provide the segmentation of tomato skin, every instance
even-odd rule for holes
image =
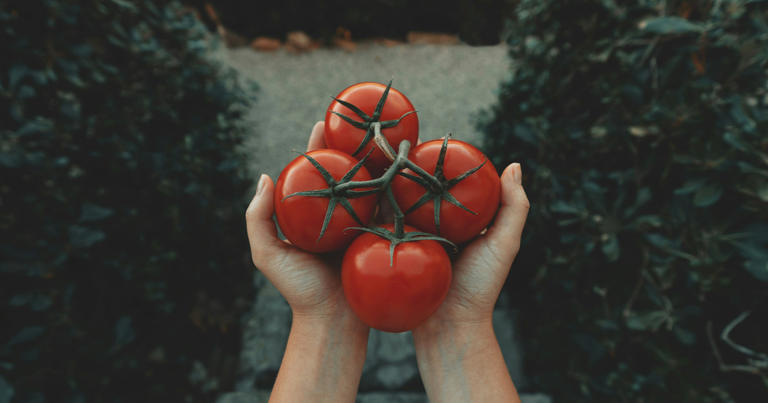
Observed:
[[[364,130],[354,127],[332,112],[337,112],[361,122],[361,119],[352,110],[334,100],[330,104],[325,117],[325,142],[328,148],[337,149],[352,154],[363,140],[366,134]],[[352,103],[371,117],[386,87],[382,84],[374,82],[362,82],[353,85],[340,92],[336,98]],[[419,121],[416,113],[412,113],[402,119],[397,126],[382,129],[382,133],[396,152],[401,140],[409,140],[413,146],[418,142]],[[415,110],[411,102],[398,90],[391,88],[383,108],[380,121],[397,120],[404,114]],[[380,175],[391,163],[371,140],[355,157],[362,158],[372,147],[376,148],[365,165],[373,175]]]
[[[493,165],[482,152],[470,144],[462,141],[449,139],[443,170],[445,177],[449,180],[485,162],[484,166],[449,189],[449,193],[465,206],[478,214],[474,215],[442,199],[440,207],[440,230],[438,234],[434,221],[434,202],[430,201],[406,215],[406,223],[416,227],[423,231],[436,234],[458,244],[470,240],[478,235],[492,220],[499,206],[500,200],[500,179]],[[400,207],[405,211],[417,202],[426,192],[424,188],[411,180],[397,175],[392,184],[394,195]],[[418,145],[409,156],[410,160],[430,173],[434,173],[443,140],[433,140]],[[411,170],[407,169],[402,172],[416,175]]]
[[[282,171],[275,187],[274,198],[275,213],[281,230],[287,239],[294,245],[306,251],[318,253],[327,252],[341,249],[354,239],[359,231],[353,230],[344,231],[349,227],[360,226],[341,205],[337,204],[323,238],[318,239],[329,202],[327,197],[296,196],[284,199],[288,195],[298,192],[328,188],[328,184],[318,170],[303,156],[298,156],[285,167]],[[359,161],[344,153],[336,150],[322,149],[306,153],[319,162],[337,182]],[[377,202],[376,194],[349,200],[358,217],[366,224],[371,221]],[[362,181],[372,179],[365,167],[361,167],[351,180]]]
[[[379,330],[391,332],[401,332],[411,330],[419,325],[438,309],[445,298],[451,283],[452,275],[450,259],[441,245],[437,241],[429,240],[399,243],[396,247],[392,266],[390,266],[389,241],[372,233],[362,233],[348,248],[342,261],[342,284],[346,298],[353,310],[364,323]],[[406,232],[413,232],[416,228],[405,226]],[[392,231],[392,225],[383,226]]]

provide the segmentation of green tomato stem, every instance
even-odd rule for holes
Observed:
[[[391,146],[387,140],[383,135],[381,131],[381,122],[377,121],[372,124],[374,132],[374,141],[377,146],[384,154],[389,160],[394,162],[396,155],[394,150]]]
[[[394,211],[394,221],[395,237],[398,239],[402,239],[405,233],[404,230],[404,215],[395,198],[390,184],[386,188],[386,195]]]
[[[379,191],[383,191],[391,182],[398,171],[402,169],[407,161],[407,156],[410,149],[410,142],[405,140],[400,143],[398,153],[397,153],[393,163],[385,172],[381,177],[365,181],[352,181],[337,185],[333,190],[338,194],[354,189],[369,187],[377,188]]]

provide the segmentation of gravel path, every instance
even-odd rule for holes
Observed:
[[[331,98],[349,85],[363,81],[386,82],[393,78],[393,86],[406,94],[419,112],[420,136],[423,140],[438,138],[450,132],[459,138],[479,145],[480,136],[474,126],[474,117],[479,110],[489,107],[497,100],[496,92],[502,79],[506,77],[509,65],[505,46],[473,47],[462,45],[402,45],[389,47],[372,43],[362,43],[356,52],[348,53],[339,49],[318,49],[304,54],[295,54],[282,50],[274,52],[257,52],[247,48],[220,50],[221,56],[244,77],[255,80],[260,86],[259,99],[247,118],[253,133],[246,146],[253,158],[252,168],[255,179],[260,172],[266,172],[275,179],[283,167],[296,156],[295,150],[303,151],[310,131],[315,122],[323,119]]]

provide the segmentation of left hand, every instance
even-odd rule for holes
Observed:
[[[272,218],[274,210],[274,183],[268,175],[263,174],[259,181],[258,189],[246,212],[247,230],[253,263],[269,280],[278,290],[291,307],[294,317],[327,318],[351,313],[351,309],[344,297],[340,279],[340,262],[338,256],[310,254],[294,247],[289,242],[278,239],[274,222]],[[323,132],[324,126],[323,122],[318,122],[314,127],[310,136],[307,151],[324,148]]]

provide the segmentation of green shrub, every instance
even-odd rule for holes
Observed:
[[[1,2],[0,9],[0,227],[3,241],[0,245],[0,295],[3,323],[0,327],[0,396],[14,395],[14,401],[155,401],[210,400],[217,389],[231,387],[240,344],[239,319],[253,293],[242,219],[248,182],[242,173],[242,159],[235,151],[243,136],[235,124],[250,98],[232,72],[224,71],[207,57],[208,35],[194,15],[173,1],[86,1],[50,0]]]
[[[526,189],[532,204],[522,249],[506,289],[520,310],[527,370],[535,387],[553,394],[557,401],[588,401],[679,402],[750,401],[768,394],[768,335],[765,325],[768,309],[768,21],[765,1],[522,0],[507,37],[513,66],[510,78],[501,87],[498,105],[485,114],[479,126],[485,131],[485,148],[499,166],[514,160],[522,162]],[[726,338],[753,351],[737,350]],[[723,338],[729,324],[736,326]]]

